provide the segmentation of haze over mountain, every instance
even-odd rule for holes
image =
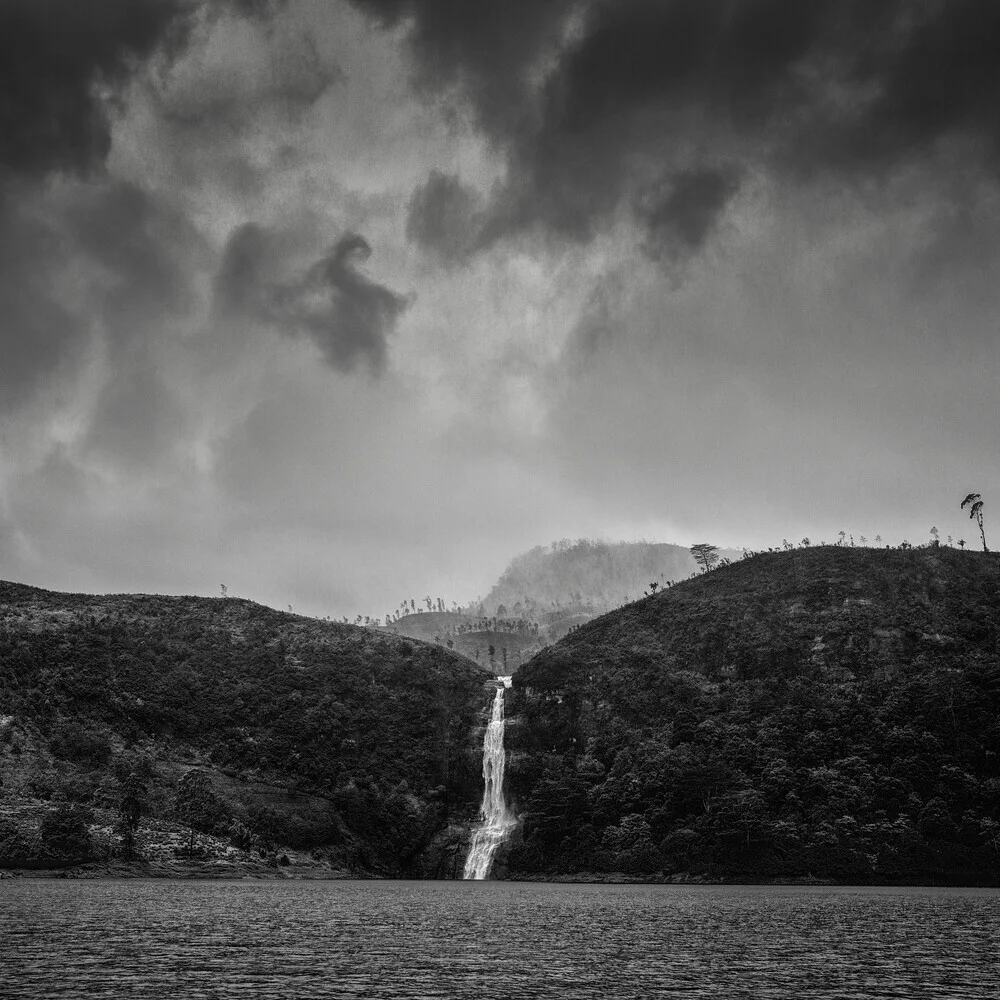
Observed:
[[[552,0],[44,0],[5,0],[0,10],[0,556],[4,577],[61,591],[230,594],[313,615],[383,614],[386,594],[484,594],[512,554],[559,537],[653,538],[759,548],[846,531],[895,543],[965,530],[956,502],[970,490],[1000,497],[1000,426],[995,418],[1000,306],[997,155],[1000,10],[994,0]]]
[[[699,569],[688,548],[674,544],[645,542],[609,542],[581,539],[574,541],[565,539],[548,547],[539,546],[515,557],[482,601],[485,611],[496,614],[500,605],[509,610],[526,602],[546,612],[558,606],[580,606],[603,612],[641,596],[654,583],[659,586],[686,578]]]
[[[453,604],[450,611],[444,599],[426,595],[421,602],[412,597],[386,616],[384,627],[397,634],[442,643],[480,662],[491,662],[503,675],[515,670],[540,649],[596,616],[699,571],[690,549],[676,545],[646,542],[614,542],[564,539],[515,556],[485,597],[479,597],[464,605]],[[355,624],[383,623],[376,615],[355,620]],[[723,552],[717,558],[737,557],[736,552]]]

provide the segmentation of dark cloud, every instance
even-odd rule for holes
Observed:
[[[464,186],[457,177],[433,170],[425,184],[414,192],[408,208],[406,231],[408,239],[435,254],[446,263],[457,263],[465,260],[475,247],[482,224],[482,207],[476,193]]]
[[[271,252],[272,242],[267,231],[256,223],[247,223],[237,228],[228,239],[220,266],[214,280],[214,293],[216,310],[221,317],[230,316],[241,319],[268,318],[271,308],[268,303],[271,294],[272,274],[276,265],[275,256]]]
[[[283,0],[153,0],[1,0],[0,11],[0,171],[23,176],[58,171],[83,173],[103,163],[111,144],[105,103],[141,64],[158,51],[173,57],[185,47],[195,12],[202,8],[213,18],[227,11],[259,22],[269,19],[286,4]],[[314,53],[304,51],[283,63],[273,88],[277,95],[295,105],[313,101],[337,75],[320,67]],[[233,112],[219,88],[208,88],[202,95],[208,110],[219,113],[220,103]]]
[[[422,79],[440,93],[459,86],[473,108],[479,124],[508,155],[509,182],[492,207],[485,242],[538,225],[570,240],[586,240],[624,204],[638,205],[640,219],[651,226],[650,245],[696,250],[728,203],[736,176],[717,174],[719,160],[759,165],[803,181],[825,172],[847,182],[889,172],[933,154],[940,139],[973,138],[994,170],[1000,137],[1000,5],[991,0],[693,0],[530,3],[522,13],[498,2],[355,0],[385,23],[409,22],[412,47],[422,67]],[[648,207],[648,190],[678,188],[657,211]]]
[[[184,427],[184,413],[163,379],[157,372],[155,362],[142,351],[138,358],[118,358],[114,375],[97,400],[84,445],[88,456],[112,462],[118,468],[124,467],[133,471],[154,467],[172,452]]]
[[[739,185],[737,171],[722,169],[704,169],[679,172],[670,178],[665,190],[648,196],[638,210],[646,225],[650,238],[646,248],[652,256],[677,259],[700,247],[714,227],[717,219]]]
[[[408,304],[408,299],[370,280],[355,268],[355,261],[366,261],[372,253],[369,244],[359,235],[349,234],[340,239],[326,257],[315,263],[299,286],[285,290],[280,298],[280,312],[312,336],[331,365],[345,372],[352,369],[365,358],[375,374],[385,369],[388,339]]]
[[[0,6],[0,157],[1,167],[16,174],[31,175],[54,170],[84,171],[103,161],[110,146],[109,129],[98,90],[120,84],[139,61],[149,56],[160,44],[178,44],[189,5],[179,0],[103,0],[86,4],[73,0],[5,0]]]
[[[584,368],[589,368],[593,355],[612,347],[616,340],[620,340],[623,326],[621,319],[623,281],[620,272],[601,277],[592,290],[577,322],[560,362],[568,364],[571,377],[575,378],[580,372],[582,361]]]
[[[411,44],[418,58],[417,82],[433,91],[442,91],[458,83],[469,97],[479,122],[493,135],[508,138],[521,132],[531,111],[533,88],[532,74],[540,60],[558,49],[567,16],[582,5],[577,0],[356,0],[352,2],[385,26],[408,25]]]
[[[221,0],[220,9],[230,9],[237,14],[248,19],[261,20],[268,20],[287,5],[288,0]]]
[[[6,198],[0,199],[0,370],[0,414],[23,406],[48,386],[70,379],[81,369],[89,345],[100,340],[109,370],[88,440],[103,450],[106,436],[134,437],[138,447],[162,441],[168,428],[154,428],[166,411],[162,395],[134,385],[136,366],[151,366],[150,352],[160,340],[171,337],[196,303],[193,274],[206,258],[203,242],[186,218],[154,196],[129,183],[107,179],[100,182],[71,183],[43,196],[31,185],[12,183]],[[111,451],[129,458],[135,454],[112,443]]]
[[[41,384],[58,370],[79,345],[77,317],[53,294],[56,272],[62,259],[58,232],[30,208],[30,201],[16,197],[21,193],[12,188],[6,195],[0,194],[0,360],[0,414],[27,400]]]
[[[186,42],[197,4],[182,0],[96,0],[90,4],[66,0],[3,0],[0,4],[0,305],[4,320],[0,329],[0,409],[22,404],[57,373],[73,371],[83,348],[98,327],[114,341],[113,352],[125,341],[148,336],[154,323],[182,312],[190,300],[189,271],[198,254],[194,229],[182,215],[137,185],[111,180],[101,168],[112,144],[107,109],[132,73],[155,54],[174,57]],[[86,175],[49,188],[37,182],[51,174]]]
[[[259,322],[289,334],[306,335],[314,340],[331,366],[342,371],[352,371],[365,361],[373,374],[380,374],[386,367],[388,339],[411,300],[367,278],[355,265],[368,259],[373,251],[365,239],[357,234],[346,234],[321,258],[300,275],[291,279],[274,277],[280,264],[274,235],[256,224],[245,224],[230,236],[215,283],[216,307],[221,315]]]
[[[133,184],[120,180],[84,186],[64,209],[62,219],[64,238],[78,255],[101,270],[103,279],[95,283],[96,296],[92,301],[93,314],[100,316],[109,332],[121,341],[147,332],[154,322],[184,314],[192,303],[192,269],[205,262],[208,253],[203,239],[186,216],[164,200]]]

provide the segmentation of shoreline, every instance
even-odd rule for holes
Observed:
[[[275,881],[351,881],[460,882],[464,879],[430,879],[376,876],[368,873],[334,869],[324,865],[289,865],[276,868],[252,865],[228,865],[206,862],[179,865],[148,863],[97,863],[56,868],[0,869],[0,879],[101,881],[108,880]],[[551,874],[484,880],[510,884],[677,886],[753,886],[889,888],[1000,888],[1000,877],[994,874],[976,878],[949,878],[927,874],[904,878],[869,880],[839,880],[809,876],[798,876],[757,878],[712,876],[702,874],[680,873],[650,878],[642,878],[621,873],[589,873]]]

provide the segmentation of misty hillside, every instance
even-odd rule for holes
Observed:
[[[427,870],[426,850],[434,838],[473,815],[481,792],[476,728],[488,699],[482,687],[490,672],[443,648],[339,623],[320,622],[233,598],[62,595],[12,583],[0,583],[0,865],[53,863],[107,856],[117,842],[112,832],[130,774],[145,783],[139,836],[162,847],[192,825],[217,852],[221,844],[246,859],[297,850],[332,868],[393,874]],[[184,778],[199,771],[208,782],[185,826],[180,799]],[[63,827],[77,829],[77,839],[44,826],[57,813]]]
[[[759,555],[716,570],[592,621],[539,654],[516,675],[508,709],[509,785],[524,824],[506,859],[512,876],[540,873],[623,872],[650,878],[673,874],[729,878],[814,877],[848,881],[998,882],[1000,875],[1000,562],[997,556],[942,548],[887,550],[822,547]]]
[[[446,646],[500,673],[513,673],[537,652],[602,613],[636,599],[649,589],[687,578],[698,569],[688,549],[678,545],[646,542],[606,542],[581,539],[540,546],[515,557],[485,598],[474,601],[467,607],[445,611],[443,599],[424,598],[426,611],[414,600],[403,602],[381,630]],[[735,551],[727,550],[719,555],[737,557]]]
[[[679,545],[647,542],[609,542],[580,539],[575,541],[565,540],[547,546],[539,546],[515,557],[482,602],[488,614],[498,614],[501,607],[509,614],[527,606],[539,615],[562,608],[588,609],[603,612],[641,596],[654,580],[659,586],[669,581],[686,579],[697,567],[687,548]]]

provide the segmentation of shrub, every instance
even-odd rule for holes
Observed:
[[[40,830],[43,853],[55,859],[66,861],[81,861],[89,859],[93,854],[93,844],[88,828],[87,821],[91,818],[89,812],[76,804],[62,803],[45,815],[42,820]]]
[[[0,815],[0,867],[16,867],[25,861],[31,853],[30,846],[15,823]]]
[[[55,756],[79,764],[95,768],[103,767],[109,760],[111,751],[107,738],[102,732],[89,728],[74,720],[60,720],[53,728],[49,738],[50,749]]]
[[[951,817],[946,804],[939,798],[934,798],[929,801],[920,812],[917,825],[921,833],[927,838],[951,841],[958,840],[958,829]]]

